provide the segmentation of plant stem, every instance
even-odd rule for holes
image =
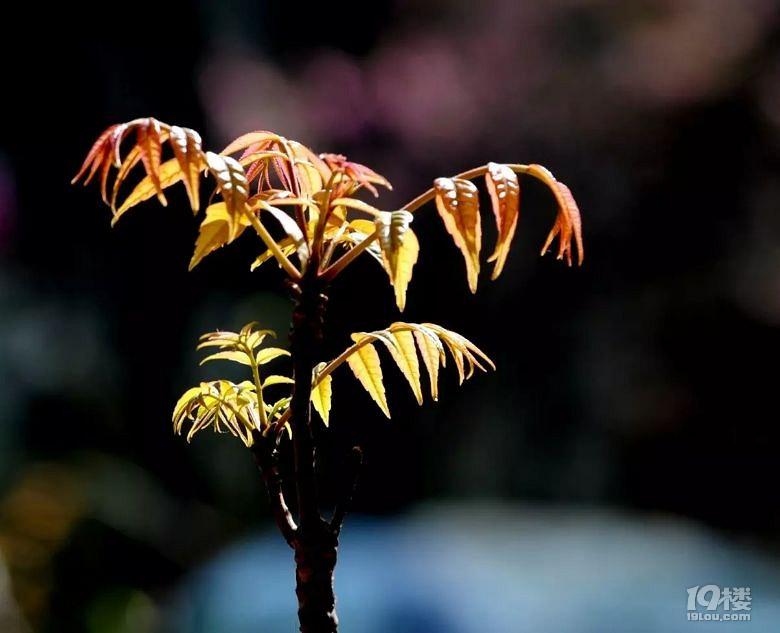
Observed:
[[[314,467],[314,444],[310,426],[311,416],[310,406],[312,375],[316,352],[320,346],[322,338],[322,321],[324,314],[324,295],[320,292],[321,286],[317,277],[317,264],[309,260],[306,271],[298,284],[293,286],[296,293],[290,336],[294,385],[290,408],[298,502],[298,510],[301,528],[305,531],[313,525],[319,517]]]
[[[323,320],[325,307],[324,282],[318,275],[318,252],[313,250],[305,272],[298,283],[292,285],[296,298],[290,335],[290,340],[295,384],[290,408],[293,437],[294,465],[298,507],[299,525],[293,540],[296,565],[296,590],[299,606],[298,613],[301,633],[336,633],[338,627],[333,586],[333,574],[337,558],[338,532],[322,519],[319,513],[315,466],[315,446],[311,430],[311,409],[310,405],[313,369],[323,335]]]

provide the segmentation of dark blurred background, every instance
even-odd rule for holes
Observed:
[[[716,561],[708,577],[668,579],[663,566],[643,582],[670,587],[670,600],[657,606],[684,620],[686,589],[697,584],[754,585],[753,564],[769,579],[754,604],[777,599],[780,534],[776,394],[780,328],[780,160],[780,8],[774,0],[700,0],[396,1],[303,3],[202,0],[95,6],[19,4],[7,9],[2,47],[3,86],[0,165],[0,631],[52,632],[245,631],[215,616],[180,613],[214,592],[190,590],[202,567],[243,542],[237,562],[260,595],[266,572],[285,601],[280,631],[293,629],[292,557],[273,530],[262,487],[249,454],[235,439],[202,433],[191,446],[171,433],[170,412],[180,392],[221,369],[198,366],[193,344],[204,330],[234,329],[255,318],[285,336],[290,308],[278,268],[248,272],[260,244],[249,236],[186,272],[198,226],[178,189],[166,209],[149,202],[111,229],[97,190],[68,185],[94,138],[108,125],[145,115],[196,128],[215,152],[244,130],[269,129],[371,166],[390,179],[395,188],[379,204],[395,209],[440,177],[489,161],[543,163],[570,186],[582,209],[587,257],[581,270],[537,255],[556,212],[544,188],[524,181],[521,223],[503,276],[492,284],[483,274],[477,296],[468,293],[462,261],[431,207],[414,222],[423,247],[403,319],[438,322],[471,338],[497,362],[498,373],[478,376],[459,389],[453,370],[441,375],[441,400],[418,409],[402,379],[386,365],[393,418],[389,423],[347,373],[335,377],[332,425],[323,459],[323,492],[329,500],[341,484],[344,457],[353,443],[364,446],[365,464],[346,541],[382,534],[354,555],[390,570],[403,525],[467,527],[477,514],[495,518],[468,529],[470,542],[518,540],[531,553],[499,582],[492,599],[516,585],[537,588],[536,609],[561,607],[540,582],[596,591],[598,573],[638,573],[618,551],[680,561],[668,543],[707,543],[700,560]],[[381,328],[399,317],[383,271],[368,259],[345,274],[332,290],[327,326],[328,354],[338,354],[352,331]],[[341,601],[358,614],[344,620],[344,632],[386,630],[453,630],[416,607],[360,625],[361,599]],[[671,631],[651,615],[631,625],[613,621],[614,630]],[[250,557],[266,540],[282,571],[267,571]],[[510,614],[506,630],[557,630]],[[609,630],[596,616],[560,630]],[[474,555],[466,563],[495,579],[486,555]],[[772,631],[778,620],[754,618],[749,631]],[[576,543],[562,567],[554,551]],[[488,211],[483,216],[489,250],[494,235]],[[600,597],[606,610],[618,600],[614,593]],[[579,576],[568,564],[582,554]]]

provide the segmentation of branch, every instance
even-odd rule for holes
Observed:
[[[348,485],[341,500],[336,505],[333,516],[330,523],[331,530],[336,537],[339,535],[345,515],[351,505],[353,497],[357,484],[360,467],[362,464],[363,454],[360,446],[354,446],[350,453],[348,468]]]
[[[379,233],[375,232],[342,256],[322,273],[323,277],[330,281],[373,243],[378,237]],[[412,213],[435,198],[436,194],[435,188],[430,188],[400,208]],[[488,165],[484,165],[459,173],[453,178],[469,180],[485,174],[488,170]],[[348,205],[344,199],[340,199],[335,202],[374,215],[377,209],[356,199]],[[529,167],[525,165],[513,165],[510,168],[519,173],[526,173]]]
[[[343,255],[335,262],[322,272],[322,277],[329,282],[342,270],[367,249],[378,237],[378,233],[376,231]]]
[[[279,264],[285,271],[292,280],[297,281],[301,279],[301,273],[289,260],[284,254],[279,246],[254,213],[247,211],[246,214],[256,232],[272,253]]]
[[[251,449],[264,480],[268,494],[272,511],[277,524],[286,542],[292,547],[297,530],[297,526],[293,519],[285,500],[282,485],[282,480],[278,466],[278,439],[272,435],[264,437],[258,430],[252,432],[254,442]]]

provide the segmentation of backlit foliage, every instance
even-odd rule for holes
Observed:
[[[519,217],[520,176],[536,177],[552,191],[557,204],[557,217],[541,251],[545,253],[558,238],[557,258],[581,263],[584,255],[579,211],[569,189],[539,165],[491,163],[451,177],[435,179],[433,187],[399,209],[384,210],[357,197],[364,190],[378,198],[380,188],[391,189],[389,181],[371,169],[335,154],[318,154],[301,144],[268,131],[249,132],[232,142],[219,154],[203,150],[200,134],[188,128],[169,125],[149,117],[109,127],[95,142],[73,182],[99,177],[103,200],[111,207],[115,224],[129,209],[154,196],[166,206],[165,189],[181,181],[194,214],[200,211],[200,175],[213,176],[216,188],[203,216],[190,265],[191,269],[212,252],[233,241],[251,227],[266,247],[251,264],[252,269],[274,259],[293,283],[309,273],[329,282],[364,252],[375,258],[386,272],[401,311],[421,248],[412,226],[416,211],[431,201],[464,259],[468,286],[475,293],[480,272],[482,233],[478,188],[473,181],[484,176],[497,229],[497,242],[488,261],[493,263],[492,279],[498,278],[505,265]],[[289,353],[282,349],[261,346],[270,332],[249,325],[238,332],[215,332],[204,336],[199,347],[218,347],[206,360],[229,360],[248,366],[252,378],[239,384],[223,380],[202,383],[184,393],[174,412],[174,430],[181,432],[186,421],[191,422],[188,439],[204,427],[233,433],[250,446],[254,429],[264,434],[289,428],[291,378],[276,373],[262,378],[265,364]],[[394,323],[385,330],[351,335],[354,344],[332,362],[316,365],[312,379],[312,404],[327,425],[332,395],[331,373],[345,362],[385,415],[389,415],[377,342],[381,343],[406,378],[417,401],[422,402],[420,359],[428,374],[432,399],[438,398],[438,371],[450,353],[462,383],[477,368],[494,367],[488,357],[464,337],[434,324]],[[121,190],[133,172],[143,174],[123,199]],[[271,387],[288,392],[267,401],[265,389]]]
[[[255,330],[254,322],[243,327],[240,332],[218,331],[203,335],[197,349],[215,347],[219,350],[204,358],[201,363],[217,360],[233,361],[247,367],[251,378],[237,384],[226,380],[207,381],[187,390],[175,406],[173,416],[174,431],[181,435],[186,424],[190,425],[187,435],[188,442],[198,432],[209,427],[218,432],[230,432],[250,447],[253,443],[252,431],[258,430],[261,434],[291,432],[289,424],[292,378],[278,373],[266,375],[263,366],[290,353],[284,349],[261,346],[268,336],[276,337],[271,330]],[[431,323],[420,324],[397,322],[383,330],[352,334],[353,344],[329,363],[321,363],[313,370],[311,401],[324,423],[328,426],[333,390],[331,374],[345,363],[386,416],[390,417],[384,386],[380,357],[373,343],[381,342],[408,382],[419,405],[423,403],[419,357],[428,374],[432,399],[438,400],[438,369],[446,366],[447,351],[454,361],[461,383],[472,376],[475,368],[486,372],[486,367],[494,368],[492,361],[470,341],[456,333]],[[272,398],[268,399],[269,387],[275,387]]]

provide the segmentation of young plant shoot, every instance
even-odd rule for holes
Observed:
[[[370,168],[334,154],[319,154],[297,142],[268,131],[249,132],[234,141],[218,154],[204,150],[198,132],[147,117],[108,127],[95,142],[74,181],[99,179],[103,201],[111,207],[114,225],[128,210],[153,197],[166,206],[165,189],[182,182],[195,215],[200,211],[200,177],[211,176],[216,183],[214,201],[206,207],[189,267],[194,268],[203,258],[247,233],[255,233],[264,249],[250,265],[253,269],[273,259],[283,271],[294,298],[289,350],[267,344],[276,335],[253,321],[237,332],[217,331],[202,335],[198,348],[210,353],[202,361],[227,360],[246,366],[246,380],[238,383],[219,379],[188,388],[173,409],[174,432],[185,432],[188,440],[205,428],[235,435],[253,452],[264,479],[276,523],[295,555],[299,623],[302,633],[335,633],[338,625],[333,584],[339,534],[354,482],[328,520],[321,516],[317,494],[313,424],[329,424],[333,373],[347,367],[387,417],[390,413],[386,397],[380,351],[386,352],[406,379],[417,402],[422,404],[425,390],[436,401],[439,369],[452,362],[461,383],[479,370],[495,369],[491,360],[470,340],[437,324],[396,321],[383,329],[352,334],[351,343],[337,358],[325,359],[320,355],[327,288],[363,253],[378,261],[386,273],[399,310],[403,311],[420,245],[411,225],[417,214],[431,201],[464,259],[468,286],[475,293],[481,266],[481,219],[476,181],[484,179],[497,229],[497,244],[487,261],[493,264],[491,279],[496,279],[504,268],[519,217],[521,177],[532,177],[547,185],[557,203],[557,216],[541,251],[545,254],[557,237],[557,259],[583,261],[580,215],[570,190],[541,165],[489,163],[451,177],[437,178],[431,188],[398,209],[384,210],[357,197],[365,189],[377,198],[379,188],[391,189],[390,182]],[[279,453],[292,450],[295,471],[284,479],[279,468]],[[270,369],[280,356],[292,357],[292,377]],[[120,188],[135,171],[144,175],[124,199],[120,199]],[[353,450],[355,474],[360,460],[360,450]],[[424,390],[421,364],[429,380]],[[320,420],[312,419],[312,405]]]

